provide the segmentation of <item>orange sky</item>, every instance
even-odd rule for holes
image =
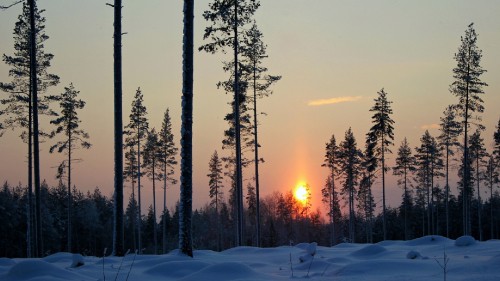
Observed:
[[[487,129],[484,135],[487,145],[491,144],[493,130],[500,116],[499,80],[500,74],[500,1],[405,1],[261,0],[262,5],[256,17],[269,48],[266,62],[271,74],[282,74],[283,78],[274,88],[274,95],[261,101],[260,110],[269,114],[262,119],[259,136],[262,147],[260,154],[267,161],[260,166],[262,195],[266,196],[277,190],[284,192],[291,190],[301,180],[311,185],[313,209],[320,207],[324,213],[319,197],[327,172],[322,165],[325,144],[333,132],[340,142],[346,130],[351,126],[361,148],[371,123],[370,108],[377,93],[383,86],[393,104],[395,127],[395,151],[405,136],[414,148],[427,127],[434,136],[439,132],[434,127],[446,106],[457,101],[447,90],[452,81],[453,56],[468,24],[473,21],[479,36],[478,46],[483,50],[483,67],[488,71],[482,77],[490,86],[486,88],[484,123]],[[111,195],[113,183],[113,125],[112,10],[99,0],[63,0],[57,1],[40,1],[39,5],[46,10],[46,33],[50,36],[45,49],[54,54],[51,71],[61,76],[61,84],[52,90],[58,94],[72,81],[88,105],[81,113],[82,127],[90,133],[93,148],[89,151],[77,151],[77,157],[84,159],[74,168],[74,182],[80,190],[88,191],[98,185],[107,196]],[[123,41],[124,123],[128,123],[128,115],[135,90],[141,86],[149,115],[150,127],[160,128],[164,111],[170,107],[176,143],[179,139],[180,125],[182,15],[181,1],[150,0],[145,4],[141,1],[124,1],[123,29],[126,33]],[[231,96],[223,94],[216,86],[216,82],[227,78],[221,69],[221,61],[230,56],[195,53],[194,172],[195,207],[199,207],[208,201],[208,162],[215,148],[222,155],[221,142],[227,123],[223,121]],[[8,180],[11,184],[26,183],[26,145],[19,142],[19,132],[8,131],[0,140],[0,180]],[[18,6],[0,13],[0,53],[13,54],[12,30],[21,8]],[[54,185],[55,167],[63,157],[48,154],[48,142],[41,145],[42,177]],[[209,1],[197,1],[195,16],[195,45],[201,46],[203,29],[206,25],[201,16]],[[388,175],[388,205],[399,204],[401,190],[395,186],[395,177]],[[168,206],[172,207],[179,196],[178,185],[168,191]],[[8,68],[0,62],[0,81],[9,82]],[[151,188],[147,182],[144,189],[145,207],[151,202]],[[380,183],[374,185],[374,195],[380,207]],[[243,172],[247,180],[253,178],[253,166]],[[48,128],[48,120],[42,118],[41,127]]]

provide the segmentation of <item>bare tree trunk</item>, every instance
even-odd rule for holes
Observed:
[[[255,174],[256,196],[256,212],[257,236],[256,247],[260,247],[261,243],[260,241],[261,233],[260,224],[261,226],[260,217],[260,194],[259,189],[260,191],[259,178],[259,165],[258,146],[259,148],[258,139],[258,131],[257,108],[257,100],[256,77],[256,58],[254,58],[253,80],[254,95],[253,99],[254,105],[253,111],[254,115],[254,147],[255,169]]]
[[[68,241],[67,242],[68,252],[72,253],[72,203],[71,182],[71,157],[72,147],[71,138],[72,138],[71,134],[71,130],[67,130],[69,131],[69,135],[68,156],[68,207],[67,213],[68,219],[67,225],[68,224],[67,235],[68,237],[67,236]]]
[[[122,46],[121,39],[122,35],[121,22],[122,14],[121,16],[122,0],[115,0],[114,3],[114,163],[115,161],[114,170],[115,175],[114,182],[114,209],[113,242],[113,253],[117,256],[124,256],[124,235],[123,212],[123,131],[122,108]]]
[[[243,238],[243,199],[242,176],[241,144],[240,133],[241,128],[240,123],[240,110],[239,87],[238,57],[238,1],[234,1],[235,3],[234,16],[235,14],[234,35],[234,71],[235,75],[234,82],[234,111],[236,156],[236,184],[237,206],[237,212],[236,245],[241,247]]]
[[[194,19],[194,0],[184,0],[184,20],[183,43],[183,78],[182,101],[182,113],[181,144],[181,184],[179,214],[179,246],[181,253],[193,257],[192,236],[192,166],[192,138],[193,134],[192,130],[193,116],[193,77]]]
[[[40,258],[43,254],[42,236],[41,215],[41,198],[40,175],[40,165],[39,142],[39,131],[38,108],[38,92],[37,69],[36,52],[37,54],[36,45],[36,35],[35,12],[35,0],[29,0],[28,3],[30,7],[30,80],[32,97],[33,121],[33,138],[34,146],[33,150],[34,162],[34,178],[36,202],[35,210],[36,220],[36,256]]]

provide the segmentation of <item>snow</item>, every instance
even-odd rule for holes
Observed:
[[[169,280],[191,281],[198,280],[228,280],[251,281],[276,280],[375,280],[427,280],[431,281],[443,280],[443,270],[437,263],[443,263],[444,252],[450,260],[447,266],[447,279],[460,281],[471,280],[487,281],[500,279],[500,239],[481,242],[467,236],[452,240],[439,236],[427,236],[409,241],[386,241],[374,244],[343,243],[333,247],[323,247],[313,243],[304,243],[293,246],[285,246],[272,248],[239,247],[220,252],[202,250],[194,251],[194,259],[182,255],[176,250],[164,255],[140,255],[130,254],[124,257],[108,257],[102,258],[88,257],[67,253],[57,253],[42,259],[14,259],[0,258],[0,280],[5,281],[30,280],[34,281],[53,280],[97,281],[108,280],[146,280],[150,281]],[[72,267],[73,261],[84,262],[80,267]],[[299,258],[308,255],[312,258],[301,263]]]

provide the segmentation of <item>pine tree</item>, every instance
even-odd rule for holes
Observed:
[[[370,142],[374,144],[375,154],[381,163],[382,171],[382,195],[383,211],[382,215],[383,219],[383,239],[387,240],[386,219],[386,207],[385,184],[385,173],[387,169],[385,165],[385,157],[386,153],[391,153],[389,146],[393,145],[394,135],[393,121],[390,116],[393,112],[391,106],[392,102],[387,99],[387,93],[382,89],[378,92],[378,96],[375,100],[375,105],[369,110],[375,114],[372,117],[372,121],[373,125],[367,135]]]
[[[157,232],[158,234],[156,219],[156,180],[162,177],[160,161],[161,157],[160,146],[157,133],[154,127],[147,135],[146,141],[144,147],[143,156],[144,160],[143,164],[146,174],[152,182],[153,194],[153,205],[152,209],[153,215],[153,223],[154,228],[153,233],[154,255],[158,253],[158,245]]]
[[[241,132],[240,121],[240,103],[242,96],[240,92],[239,61],[238,57],[240,53],[239,49],[241,29],[251,23],[253,15],[260,5],[259,1],[255,0],[214,0],[209,6],[209,10],[205,11],[203,16],[206,20],[211,22],[211,25],[205,28],[204,39],[208,39],[212,41],[200,47],[199,50],[203,50],[212,54],[219,51],[225,52],[227,47],[231,47],[234,52],[234,59],[233,63],[234,69],[234,88],[233,86],[234,96],[233,116],[234,122],[235,156],[235,171],[237,202],[237,230],[236,234],[237,240],[237,245],[242,245],[243,229],[243,199],[242,176],[242,157],[240,133]]]
[[[483,69],[480,64],[482,56],[482,52],[477,45],[477,35],[472,22],[465,31],[465,36],[461,37],[461,44],[454,56],[458,66],[453,69],[453,75],[454,81],[450,86],[450,92],[459,99],[458,104],[454,105],[454,109],[458,111],[458,116],[464,118],[461,122],[463,135],[464,134],[462,163],[463,167],[462,176],[462,184],[464,193],[463,200],[471,200],[471,196],[472,188],[469,184],[468,174],[470,173],[468,149],[468,131],[470,123],[476,123],[480,128],[482,127],[478,122],[482,119],[477,115],[472,114],[476,112],[481,113],[484,111],[483,101],[480,95],[484,94],[483,87],[488,86],[486,83],[481,81],[480,76],[487,71]],[[464,201],[463,234],[466,235],[471,235],[470,222],[470,201]]]
[[[255,188],[250,182],[247,185],[247,191],[246,200],[248,216],[248,221],[249,225],[253,228],[256,228],[257,208],[257,200]],[[250,234],[257,233],[252,231]]]
[[[217,248],[219,252],[221,249],[221,236],[219,208],[220,202],[222,201],[222,197],[223,193],[221,189],[223,188],[222,181],[223,178],[222,173],[222,164],[217,152],[216,150],[211,157],[209,164],[209,174],[207,175],[209,179],[209,190],[210,188],[209,195],[211,201],[210,205],[215,206],[216,219],[217,229]]]
[[[374,154],[374,144],[367,138],[365,145],[365,150],[362,156],[361,171],[360,180],[357,199],[358,201],[358,209],[362,214],[366,221],[365,228],[366,229],[367,241],[369,243],[373,243],[373,222],[375,211],[376,205],[375,200],[373,196],[372,189],[373,182],[375,177],[374,175],[376,171],[377,167],[377,160]]]
[[[406,138],[405,137],[399,148],[395,166],[393,168],[393,174],[400,177],[398,184],[403,185],[404,191],[403,197],[404,211],[404,234],[405,240],[408,240],[408,234],[407,213],[408,209],[407,202],[409,202],[409,192],[408,188],[411,175],[415,170],[416,159],[412,154],[411,148]]]
[[[126,126],[127,131],[124,133],[128,136],[125,141],[127,146],[136,148],[137,152],[137,167],[136,171],[138,195],[138,217],[137,221],[138,227],[138,245],[139,253],[142,253],[142,241],[141,222],[142,218],[141,209],[141,179],[142,175],[141,170],[141,148],[143,140],[147,137],[147,131],[149,126],[147,118],[147,112],[146,108],[143,104],[143,95],[139,87],[133,99],[129,125]]]
[[[479,241],[483,241],[482,220],[481,218],[482,214],[482,205],[481,200],[480,185],[482,181],[486,178],[485,175],[486,174],[483,168],[486,167],[487,163],[485,159],[488,155],[485,147],[483,138],[481,136],[480,130],[476,130],[470,138],[470,146],[469,148],[470,152],[469,156],[474,166],[470,168],[475,172],[474,182],[475,180],[477,191],[477,204],[478,223]]]
[[[75,160],[72,154],[75,149],[82,148],[88,149],[92,146],[87,140],[89,139],[89,135],[84,130],[79,128],[81,122],[76,111],[84,108],[85,104],[83,100],[78,99],[78,95],[80,92],[75,89],[72,83],[67,87],[65,87],[65,91],[57,98],[60,104],[61,109],[61,113],[58,118],[54,119],[50,123],[56,125],[56,130],[52,132],[51,137],[53,137],[59,134],[63,134],[65,139],[51,146],[49,152],[52,153],[57,149],[57,153],[66,152],[67,156],[66,164],[67,168],[68,208],[68,235],[68,244],[67,246],[68,252],[72,252],[72,231],[71,222],[73,217],[72,212],[72,201],[71,186],[72,188],[71,176],[72,164]]]
[[[443,169],[442,154],[434,137],[433,138],[427,130],[420,139],[421,145],[415,149],[416,151],[415,157],[417,161],[417,169],[416,174],[418,182],[425,191],[427,212],[427,234],[435,234],[434,213],[434,192],[435,188],[434,183],[435,178],[442,176],[441,170]]]
[[[329,170],[329,175],[327,179],[327,183],[322,190],[322,201],[328,204],[328,214],[330,218],[331,230],[331,246],[335,246],[335,218],[340,216],[340,212],[336,212],[336,204],[338,204],[338,198],[336,198],[337,193],[335,190],[335,181],[339,174],[340,173],[338,161],[339,147],[337,146],[335,136],[332,134],[330,141],[326,143],[324,164],[323,162],[322,167],[327,167]]]
[[[495,166],[495,161],[494,156],[493,154],[489,156],[487,165],[486,174],[486,183],[490,190],[490,233],[490,239],[494,239],[494,202],[493,197],[494,199],[494,194],[493,190],[495,183],[496,185],[499,181],[499,173]]]
[[[274,76],[265,74],[268,69],[262,65],[263,58],[267,57],[266,52],[267,46],[262,42],[263,35],[254,22],[251,29],[247,33],[242,48],[243,57],[253,66],[250,71],[253,73],[252,78],[253,98],[252,96],[253,106],[253,126],[254,144],[253,148],[254,152],[255,179],[256,199],[257,242],[256,240],[257,247],[260,247],[261,232],[260,211],[260,193],[259,170],[259,162],[265,161],[259,157],[259,149],[260,145],[258,141],[258,125],[257,100],[270,95],[274,92],[269,88],[275,83],[281,79],[281,76]]]
[[[345,139],[339,144],[339,163],[343,185],[341,194],[343,195],[345,200],[348,201],[349,209],[349,238],[351,243],[354,243],[355,233],[355,224],[354,220],[355,218],[354,201],[360,173],[361,159],[361,152],[357,147],[356,140],[350,127],[345,134]]]
[[[38,179],[35,178],[36,208],[33,208],[32,195],[34,154],[36,149],[36,158],[39,159],[38,146],[38,138],[45,135],[38,127],[38,114],[53,115],[48,105],[54,98],[46,94],[47,88],[59,84],[59,76],[48,73],[53,55],[44,51],[44,42],[50,38],[45,33],[45,18],[41,15],[44,11],[37,8],[35,1],[24,1],[23,6],[23,11],[15,25],[14,32],[14,47],[15,51],[13,56],[3,55],[3,60],[10,68],[9,75],[13,80],[9,83],[0,83],[0,89],[9,95],[5,98],[0,99],[0,103],[5,106],[0,112],[0,117],[4,116],[4,120],[0,125],[0,137],[3,135],[3,130],[21,128],[21,138],[28,146],[28,205],[29,210],[27,219],[29,228],[27,254],[32,257],[32,248],[35,249],[35,256],[41,255],[41,230],[38,223],[41,202],[39,201],[40,191],[39,166],[35,171],[38,175]],[[32,219],[32,213],[36,213],[36,218]],[[35,136],[37,144],[33,144]],[[35,244],[31,240],[36,237]],[[30,55],[36,52],[36,56]]]
[[[184,16],[183,43],[183,86],[182,90],[181,143],[181,185],[179,213],[179,248],[182,254],[193,257],[192,230],[191,218],[192,216],[192,140],[193,133],[192,129],[193,115],[193,65],[194,23],[194,0],[184,0],[184,7],[183,12]]]
[[[440,118],[441,122],[440,125],[440,129],[441,133],[438,137],[439,142],[440,146],[444,149],[446,154],[445,173],[446,178],[445,189],[445,200],[446,232],[446,236],[449,237],[449,171],[449,164],[450,156],[454,155],[453,147],[459,146],[458,139],[460,132],[460,123],[456,121],[456,115],[455,111],[452,106],[448,106],[444,112],[444,116]]]
[[[174,168],[177,163],[175,156],[176,156],[178,149],[175,145],[174,140],[174,136],[172,132],[172,127],[171,120],[168,107],[164,116],[161,130],[159,136],[159,148],[160,158],[159,160],[162,166],[163,192],[163,209],[162,216],[166,215],[167,210],[166,203],[166,191],[168,187],[167,183],[168,184],[173,185],[177,183],[177,179],[173,178],[174,172]],[[163,235],[162,239],[163,243],[163,253],[166,253],[167,249],[167,237],[166,220],[167,219],[163,218]]]

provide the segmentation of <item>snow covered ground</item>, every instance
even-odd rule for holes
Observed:
[[[182,280],[186,281],[203,280],[287,280],[291,279],[308,280],[443,280],[444,273],[438,262],[443,265],[444,251],[449,259],[447,266],[447,280],[467,280],[496,281],[500,280],[500,240],[481,242],[474,241],[471,237],[461,237],[455,241],[439,236],[428,236],[409,241],[386,241],[375,244],[341,244],[334,247],[317,247],[313,244],[303,244],[273,248],[237,247],[220,253],[206,250],[195,251],[194,259],[179,255],[175,250],[169,254],[159,256],[147,255],[137,256],[130,254],[124,258],[110,257],[101,258],[91,257],[83,257],[84,265],[73,269],[74,255],[67,253],[58,253],[42,259],[12,259],[0,258],[0,280],[5,281],[34,280],[38,281],[47,280],[145,280],[149,281],[164,280]],[[310,253],[315,253],[313,258]]]

